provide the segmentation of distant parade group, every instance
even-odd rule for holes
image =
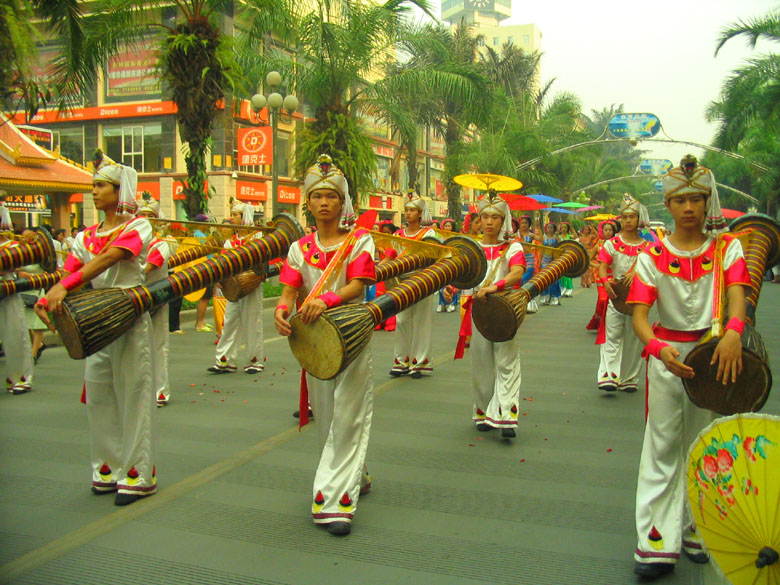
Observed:
[[[50,238],[42,229],[26,240],[15,237],[8,210],[0,204],[0,327],[7,391],[17,396],[32,391],[34,359],[21,292],[49,289],[33,306],[34,316],[59,333],[71,357],[86,358],[82,394],[90,424],[91,490],[96,495],[113,494],[118,507],[152,495],[157,491],[155,410],[171,401],[168,367],[169,303],[205,287],[221,287],[227,300],[211,373],[264,372],[262,280],[277,273],[283,290],[273,311],[274,327],[286,338],[303,369],[297,413],[300,426],[315,418],[320,455],[312,486],[312,520],[333,535],[349,535],[360,499],[372,486],[366,460],[372,420],[374,379],[370,339],[374,329],[394,330],[394,355],[388,376],[418,379],[434,375],[432,344],[435,311],[462,312],[455,358],[471,355],[472,420],[477,432],[497,432],[504,441],[517,437],[521,396],[520,323],[542,305],[557,306],[574,292],[573,278],[598,289],[597,307],[587,328],[596,331],[600,362],[594,387],[603,392],[636,393],[646,364],[646,422],[637,483],[635,573],[650,580],[672,571],[682,552],[696,563],[707,563],[710,557],[685,501],[686,450],[698,433],[720,413],[753,410],[762,397],[734,396],[735,404],[713,406],[708,401],[716,386],[732,388],[744,375],[743,343],[761,344],[752,327],[761,281],[769,259],[757,236],[777,240],[778,224],[765,216],[751,216],[730,233],[722,216],[714,174],[689,155],[662,178],[664,203],[675,224],[669,233],[650,229],[646,207],[626,193],[616,217],[577,233],[569,223],[539,225],[531,216],[513,217],[508,203],[488,181],[461,234],[450,219],[434,227],[426,201],[413,191],[405,196],[403,228],[354,211],[346,177],[326,154],[306,172],[302,192],[315,225],[305,231],[293,217],[281,213],[266,226],[255,227],[252,205],[234,202],[229,225],[188,222],[202,245],[176,251],[165,236],[158,203],[150,199],[136,200],[137,172],[98,153],[93,180],[93,201],[104,220],[77,233],[60,267]],[[688,356],[706,348],[704,367],[691,364]],[[657,323],[650,322],[650,307],[656,307]],[[221,239],[215,227],[233,232]],[[194,261],[185,268],[171,273],[172,267]],[[30,265],[46,267],[32,274]]]

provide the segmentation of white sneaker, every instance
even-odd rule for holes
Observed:
[[[454,305],[450,305],[448,306],[447,307],[447,312],[450,313],[455,311],[455,307]]]
[[[442,310],[442,305],[438,305],[436,309],[437,314],[438,313],[441,313],[443,309]]]
[[[552,299],[551,297],[549,304],[552,306],[559,306],[561,305],[560,300],[561,299],[557,297],[553,297]]]
[[[531,299],[528,303],[526,310],[527,315],[528,314],[532,314],[538,312],[539,308],[536,299]]]

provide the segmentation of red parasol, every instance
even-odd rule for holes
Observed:
[[[510,210],[517,211],[521,210],[530,211],[544,209],[546,206],[532,198],[518,194],[506,193],[500,193],[499,196],[506,201],[510,209]]]
[[[721,208],[721,211],[724,218],[729,219],[733,219],[745,215],[745,213],[740,211],[726,208]]]

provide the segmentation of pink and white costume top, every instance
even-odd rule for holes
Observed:
[[[489,277],[491,281],[490,284],[494,284],[498,281],[502,280],[510,271],[513,267],[518,265],[526,267],[525,253],[522,244],[518,241],[512,241],[493,245],[479,242],[484,252],[487,259],[487,269],[485,277],[482,282],[472,290],[475,292],[487,285],[486,282]],[[493,270],[500,259],[500,263],[493,274]]]
[[[638,256],[650,243],[644,240],[636,244],[630,244],[623,241],[619,235],[605,242],[599,251],[597,259],[602,262],[608,265],[611,269],[612,278],[619,281],[634,265]]]
[[[99,223],[84,230],[77,235],[70,253],[65,263],[64,270],[74,273],[104,250],[110,247],[122,248],[132,253],[130,258],[117,262],[98,275],[91,281],[94,288],[128,288],[145,283],[145,270],[149,248],[153,235],[151,224],[144,218],[135,218],[113,229],[103,232],[98,231]]]
[[[316,283],[341,245],[339,244],[325,248],[319,243],[318,232],[314,232],[296,241],[290,248],[280,275],[280,283],[300,289],[299,302],[307,296],[309,291]],[[348,245],[345,262],[341,269],[321,292],[336,292],[346,285],[352,279],[359,278],[374,282],[376,277],[374,260],[375,248],[373,239],[367,230],[359,229],[349,237],[353,239]],[[362,302],[364,298],[364,291],[359,296],[351,302]]]
[[[639,257],[635,275],[627,302],[652,306],[657,300],[660,325],[667,329],[679,331],[695,331],[708,329],[711,325],[713,310],[714,279],[713,272],[716,239],[710,236],[697,250],[683,251],[676,248],[666,238],[660,242],[651,244]],[[740,242],[733,235],[720,235],[727,243],[723,256],[724,283],[726,288],[735,285],[751,285]]]
[[[146,278],[147,283],[152,283],[167,277],[168,273],[167,263],[171,255],[170,247],[168,242],[159,238],[154,238],[150,244],[147,262],[148,265],[155,267],[147,273]]]

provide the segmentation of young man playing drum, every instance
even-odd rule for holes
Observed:
[[[484,338],[477,328],[473,327],[470,345],[472,358],[473,419],[479,432],[500,428],[502,438],[514,438],[516,434],[520,396],[521,370],[519,336],[505,342],[492,342]],[[484,281],[474,290],[472,303],[485,303],[487,295],[510,289],[516,284],[521,282],[526,266],[522,244],[512,238],[510,210],[506,202],[493,192],[489,192],[479,203],[480,217],[483,235],[480,243],[487,259],[488,267]]]
[[[398,314],[396,320],[396,328],[394,349],[395,359],[389,375],[396,377],[409,374],[415,379],[432,375],[433,369],[431,359],[434,301],[434,295],[431,295]],[[437,238],[435,231],[428,227],[432,222],[427,203],[416,193],[411,191],[407,196],[404,208],[405,219],[407,227],[400,229],[395,235],[419,241],[427,237]],[[384,257],[392,259],[397,255],[393,249],[387,249]]]
[[[132,503],[141,497],[154,494],[157,488],[153,458],[154,442],[155,395],[153,381],[153,342],[151,317],[145,312],[118,339],[86,358],[84,384],[90,428],[92,477],[92,491],[97,495],[116,492],[115,504],[120,506]],[[88,282],[95,288],[128,288],[145,284],[144,268],[153,234],[150,223],[144,218],[135,218],[137,174],[134,169],[113,162],[98,151],[92,191],[95,207],[106,214],[104,221],[85,230],[77,235],[64,267],[68,275],[52,288],[36,305],[36,313],[54,330],[47,312],[63,312],[62,304],[69,292]]]
[[[646,578],[656,578],[673,570],[682,549],[694,562],[705,563],[710,559],[703,543],[696,534],[686,496],[686,460],[688,448],[697,435],[714,417],[714,412],[696,407],[688,398],[681,379],[704,374],[684,364],[685,357],[712,326],[714,292],[721,282],[728,300],[728,322],[713,355],[712,364],[717,363],[717,382],[735,381],[742,368],[741,335],[745,318],[745,287],[750,283],[740,241],[730,235],[713,236],[725,229],[714,178],[711,172],[697,163],[695,157],[688,155],[662,179],[665,204],[675,222],[675,231],[662,241],[651,245],[639,256],[628,302],[634,304],[633,326],[648,356],[648,410],[638,478],[636,505],[637,544],[634,573]],[[651,328],[648,319],[649,308],[657,302],[659,323]]]
[[[605,338],[600,345],[600,362],[597,377],[598,389],[612,393],[617,390],[630,393],[636,392],[641,363],[641,346],[633,330],[631,316],[619,312],[610,301],[605,314]],[[634,198],[626,192],[623,199],[620,211],[622,229],[619,234],[605,242],[598,255],[599,265],[599,281],[610,299],[616,299],[617,295],[613,287],[613,282],[623,280],[629,286],[633,277],[633,269],[638,256],[649,243],[640,236],[638,229],[640,223],[646,223],[647,210]]]
[[[280,276],[284,289],[274,313],[274,323],[280,335],[290,336],[291,328],[288,320],[297,301],[303,304],[298,308],[304,324],[312,323],[328,308],[351,302],[362,302],[366,286],[375,282],[374,243],[369,231],[361,229],[351,230],[355,220],[346,179],[339,169],[332,165],[330,157],[322,155],[319,162],[308,170],[303,184],[308,209],[315,217],[317,229],[314,233],[303,237],[291,246]],[[325,525],[332,535],[349,535],[359,496],[370,488],[370,481],[365,466],[365,461],[373,411],[373,376],[370,345],[367,345],[344,371],[331,380],[320,380],[306,374],[306,387],[311,390],[311,406],[316,415],[321,454],[313,485],[312,516],[316,524]],[[306,409],[300,412],[302,425],[307,423]]]
[[[262,313],[263,297],[262,283],[250,293],[235,302],[227,300],[223,328],[216,349],[216,362],[206,370],[216,374],[236,372],[237,368],[239,349],[244,344],[247,357],[243,369],[244,373],[252,375],[263,371],[265,362]],[[251,204],[236,202],[231,207],[232,224],[250,226],[254,225],[254,211]],[[231,239],[225,241],[224,248],[229,249],[243,246],[253,235],[244,236],[237,230]]]
[[[154,341],[154,378],[155,394],[158,407],[165,406],[170,398],[170,389],[168,377],[169,333],[169,308],[166,303],[151,315]],[[171,255],[170,247],[167,241],[154,236],[150,245],[145,270],[147,285],[168,277],[168,261]],[[160,212],[159,203],[150,198],[141,202],[137,213],[138,217],[153,218],[160,218]]]

